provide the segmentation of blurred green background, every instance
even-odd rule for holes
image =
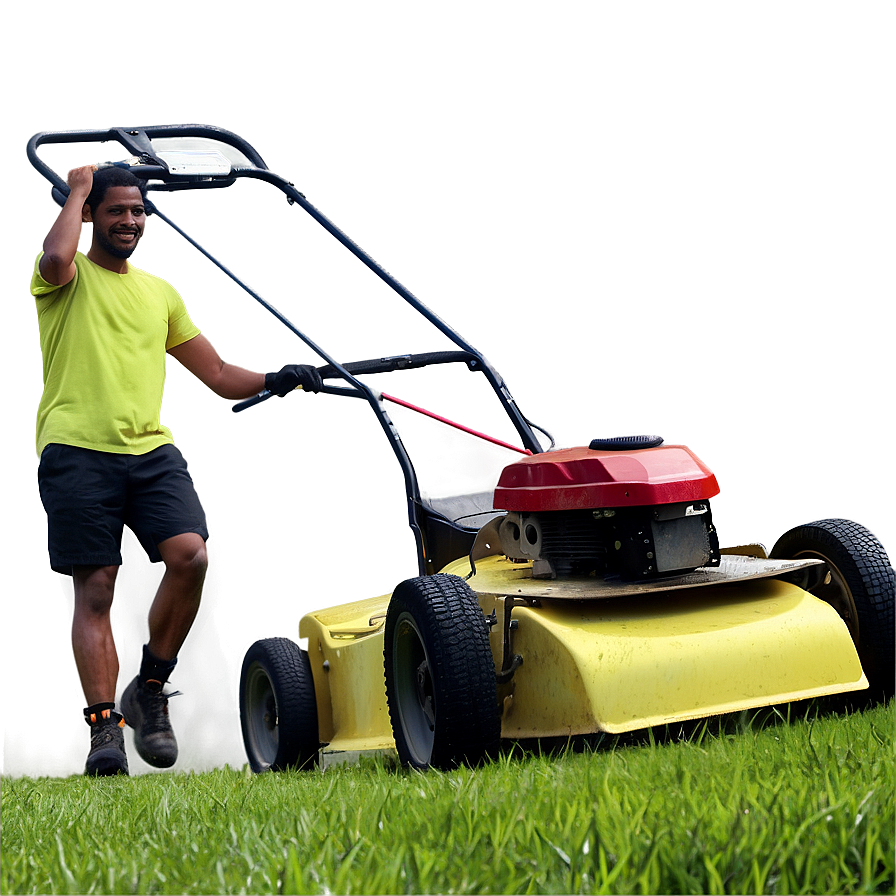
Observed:
[[[200,122],[235,130],[388,268],[489,356],[529,416],[551,429],[560,445],[581,444],[597,433],[654,430],[694,448],[723,484],[715,514],[725,542],[759,539],[769,545],[788,525],[825,515],[850,516],[873,528],[892,556],[894,539],[894,70],[893,3],[568,3],[188,2],[157,4],[5,1],[2,5],[2,500],[3,513],[2,752],[6,772],[80,772],[87,741],[68,657],[69,581],[48,570],[32,445],[41,375],[36,320],[28,289],[31,265],[56,212],[47,186],[25,161],[25,140],[39,130]],[[242,652],[256,636],[291,633],[308,604],[388,591],[414,568],[397,467],[363,404],[298,395],[239,416],[171,364],[166,416],[192,467],[212,523],[212,566],[204,607],[172,682],[187,693],[172,704],[188,766],[242,761],[236,693]],[[162,197],[160,204],[341,358],[443,346],[441,339],[412,320],[386,288],[268,187],[242,183],[230,191]],[[228,360],[267,370],[310,353],[158,221],[134,261],[176,283],[200,326]],[[430,495],[491,487],[510,454],[396,414]],[[128,540],[118,602],[123,677],[133,673],[147,603],[159,573]],[[389,381],[392,390],[486,423],[482,394],[460,374],[422,373]],[[110,146],[52,159],[60,166],[119,157]]]

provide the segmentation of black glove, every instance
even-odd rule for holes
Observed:
[[[280,397],[284,397],[300,385],[304,391],[317,393],[323,385],[321,377],[316,368],[310,365],[287,364],[278,372],[273,372],[265,374],[265,389]]]

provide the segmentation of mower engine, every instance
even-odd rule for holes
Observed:
[[[633,580],[680,574],[720,563],[719,541],[711,519],[709,498],[720,492],[714,475],[686,446],[663,446],[663,439],[651,435],[592,441],[591,446],[549,452],[528,457],[503,469],[495,494],[494,508],[508,510],[499,527],[503,553],[512,560],[533,561],[532,574],[537,578],[593,575]]]

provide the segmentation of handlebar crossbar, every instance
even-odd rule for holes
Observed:
[[[402,355],[347,363],[342,366],[352,375],[383,373],[399,370],[421,368],[429,365],[462,362],[473,370],[481,369],[478,356],[465,351],[444,351]],[[322,379],[334,378],[341,375],[337,369],[330,364],[316,368]]]
[[[341,370],[334,365],[324,365],[316,368],[322,380],[344,378],[343,370],[352,376],[392,372],[398,370],[418,369],[429,365],[461,362],[466,364],[472,370],[482,370],[477,356],[467,352],[453,352],[444,351],[437,352],[410,354],[344,363]],[[232,409],[236,414],[271,398],[273,394],[266,390],[258,394],[233,405]],[[329,394],[346,394],[360,397],[364,394],[355,389],[327,387],[321,390]]]

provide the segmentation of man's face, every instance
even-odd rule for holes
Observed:
[[[85,219],[93,222],[94,228],[94,239],[101,249],[118,259],[127,259],[133,252],[144,231],[146,213],[144,203],[138,187],[109,187],[99,206],[94,211],[86,210]]]

